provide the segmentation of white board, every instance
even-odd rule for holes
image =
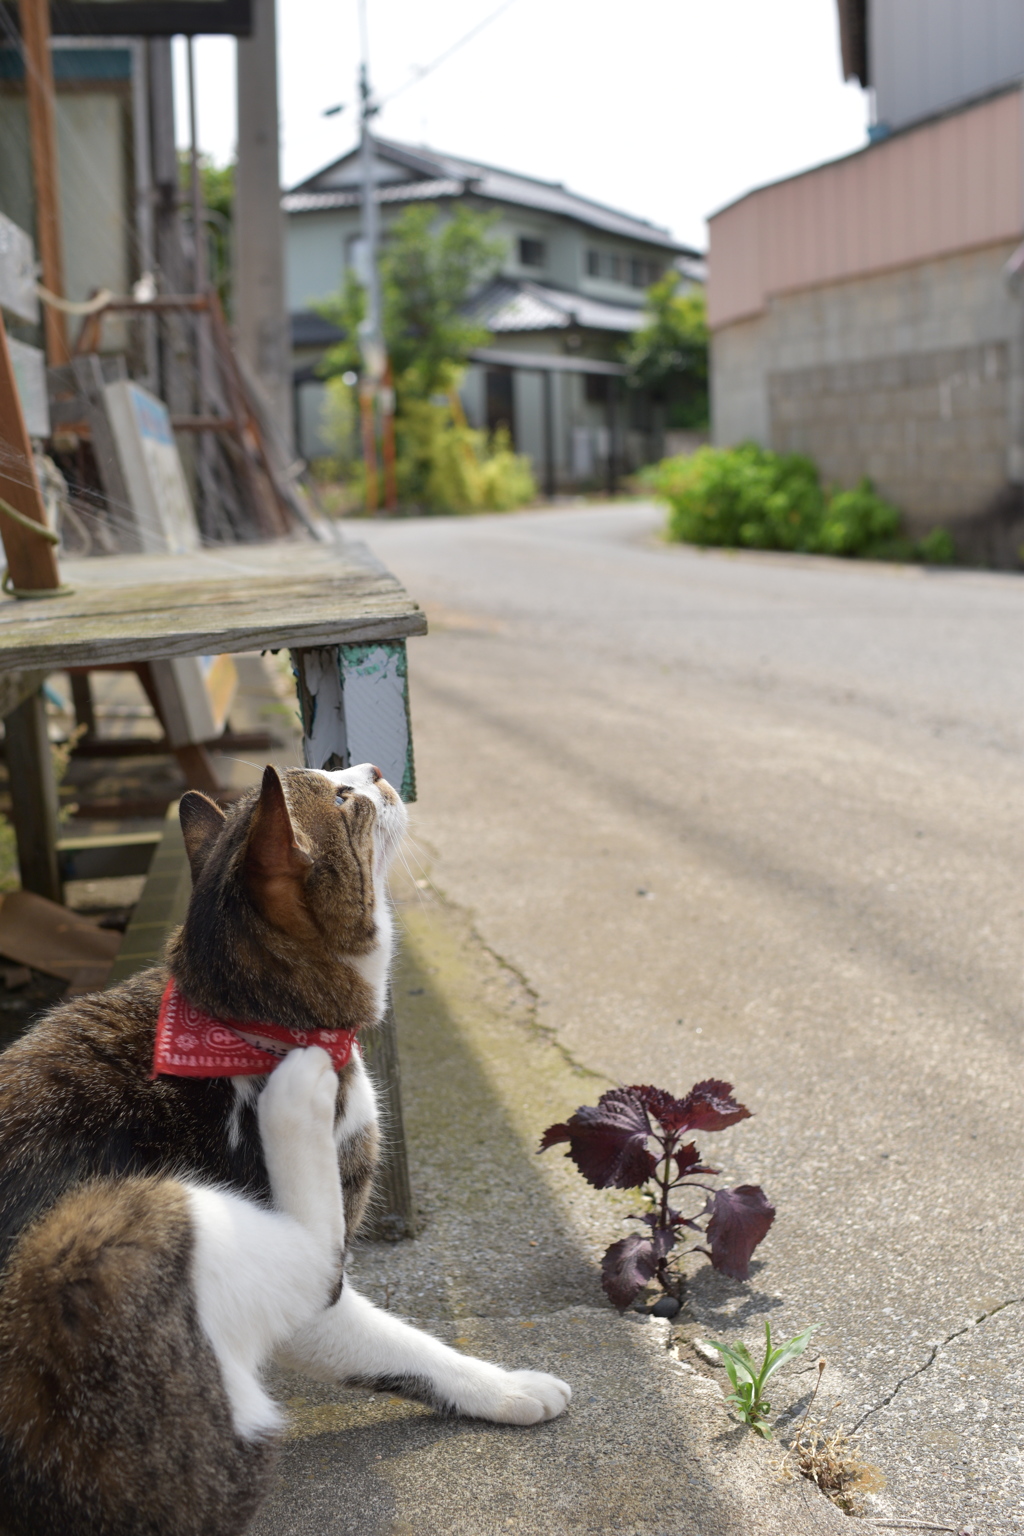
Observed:
[[[222,732],[237,687],[238,675],[234,659],[229,653],[217,656],[184,657],[150,662],[150,669],[169,743],[173,747],[211,741]]]
[[[0,308],[7,310],[18,318],[32,324],[39,323],[39,302],[36,291],[36,269],[32,241],[28,234],[4,215],[0,213]]]
[[[8,337],[7,343],[26,428],[30,438],[47,438],[50,434],[50,421],[45,356],[41,349]]]
[[[104,399],[143,552],[189,553],[200,547],[198,526],[166,405],[133,380],[119,380],[104,386]]]

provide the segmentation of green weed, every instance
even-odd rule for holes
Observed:
[[[722,1356],[722,1362],[733,1388],[726,1400],[734,1407],[739,1417],[764,1439],[770,1439],[772,1434],[768,1419],[772,1404],[764,1397],[764,1390],[769,1379],[780,1367],[803,1352],[813,1331],[813,1327],[803,1331],[781,1346],[772,1347],[770,1324],[766,1319],[765,1326],[766,1343],[764,1358],[759,1368],[742,1342],[731,1346],[713,1341],[707,1341]]]

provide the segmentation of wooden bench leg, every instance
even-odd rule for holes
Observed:
[[[304,733],[304,756],[307,767],[335,769],[366,761],[375,763],[407,802],[415,797],[404,641],[387,641],[369,645],[292,650]],[[368,1218],[368,1236],[389,1240],[415,1235],[416,1225],[404,1131],[396,1025],[390,1000],[379,1030],[365,1040],[365,1058],[381,1097],[385,1128],[384,1149],[375,1180],[377,1210]]]
[[[63,899],[58,863],[58,796],[48,735],[44,701],[41,690],[36,690],[21,702],[5,719],[6,758],[22,888],[57,902]]]

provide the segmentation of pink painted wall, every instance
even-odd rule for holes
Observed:
[[[980,105],[881,142],[844,159],[749,194],[712,217],[710,229],[708,304],[713,329],[763,311],[770,296],[895,268],[938,256],[1019,237],[1024,223],[1024,153],[1021,91],[1015,90]]]

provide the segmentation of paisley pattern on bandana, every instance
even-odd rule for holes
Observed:
[[[347,1065],[356,1046],[356,1031],[302,1030],[262,1022],[241,1024],[208,1015],[185,998],[172,977],[164,991],[157,1022],[152,1079],[164,1075],[204,1078],[268,1074],[291,1049],[316,1044],[327,1051],[336,1071]]]

